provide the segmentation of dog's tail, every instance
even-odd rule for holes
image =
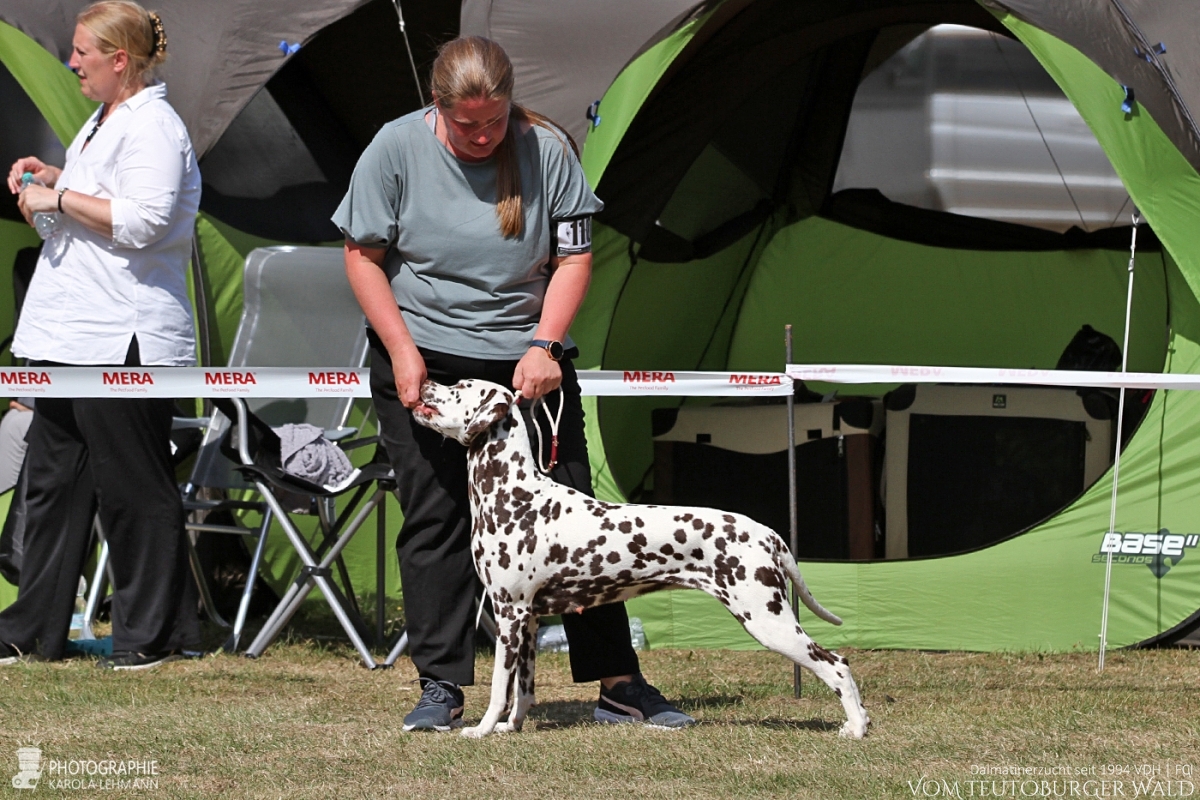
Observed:
[[[818,617],[834,625],[841,625],[843,620],[820,605],[815,599],[809,590],[800,572],[795,560],[785,546],[784,547],[776,550],[775,557],[776,562],[789,576],[803,604]]]

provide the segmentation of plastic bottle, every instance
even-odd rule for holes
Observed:
[[[569,652],[569,646],[563,625],[559,624],[540,626],[537,637],[537,648],[539,652]]]
[[[87,588],[88,584],[86,578],[81,576],[78,586],[74,612],[72,616],[68,639],[77,639],[82,638],[83,634],[86,603]]]
[[[34,226],[42,240],[49,240],[60,230],[59,212],[35,212],[33,216]],[[22,177],[22,191],[27,185],[34,184],[45,187],[45,183],[36,179],[31,172],[25,172]]]
[[[647,649],[647,643],[642,622],[640,618],[634,617],[629,617],[629,623],[631,639],[631,643],[634,649],[639,651]]]

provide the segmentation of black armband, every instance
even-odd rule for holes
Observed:
[[[555,255],[561,257],[591,252],[592,247],[591,224],[591,217],[587,216],[568,220],[552,220],[556,236]]]

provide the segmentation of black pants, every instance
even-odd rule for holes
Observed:
[[[62,658],[96,507],[109,545],[114,580],[112,605],[113,649],[152,653],[175,649],[198,649],[197,589],[190,578],[181,497],[175,482],[169,442],[174,403],[168,399],[146,398],[81,399],[39,398],[27,438],[27,525],[17,601],[0,613],[0,640],[48,659]],[[129,361],[138,363],[134,345]]]
[[[413,661],[421,676],[470,686],[474,681],[474,602],[481,590],[470,551],[471,526],[466,451],[461,445],[417,424],[398,399],[389,356],[372,333],[371,388],[382,437],[395,472],[404,520],[397,542],[408,634]],[[626,607],[619,603],[562,615],[569,642],[573,678],[579,682],[639,672],[638,658],[631,644]],[[563,359],[563,397],[566,403],[560,424],[558,462],[550,477],[591,496],[592,492],[581,399],[576,373],[569,359]],[[462,357],[422,350],[430,380],[450,385],[466,378],[485,379],[510,388],[516,361],[495,361]],[[543,436],[544,461],[549,462],[549,435]]]

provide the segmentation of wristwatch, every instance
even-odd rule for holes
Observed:
[[[531,341],[530,346],[544,349],[549,357],[554,361],[561,361],[564,355],[564,347],[562,342],[554,340],[544,340],[536,339]]]

